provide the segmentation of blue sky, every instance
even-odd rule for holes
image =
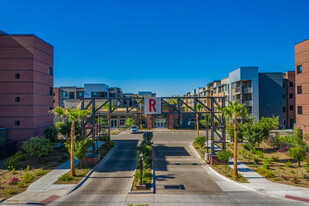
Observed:
[[[1,1],[0,14],[0,29],[8,33],[33,33],[53,45],[54,49],[55,86],[65,86],[72,85],[81,86],[85,83],[105,83],[111,86],[121,87],[126,92],[135,92],[143,90],[151,90],[161,96],[168,96],[174,94],[183,94],[200,86],[204,86],[210,81],[227,77],[229,72],[241,66],[258,66],[260,72],[284,72],[288,70],[294,70],[294,44],[309,38],[309,19],[308,14],[309,0],[219,0],[215,1],[211,0],[176,0],[130,1],[126,0],[92,1],[62,1],[58,0],[48,1]]]

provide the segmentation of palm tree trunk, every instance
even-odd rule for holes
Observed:
[[[234,177],[238,177],[237,164],[237,116],[235,116],[234,119]]]
[[[74,177],[76,176],[74,162],[74,145],[75,129],[75,121],[72,121],[71,130],[71,152],[70,156],[71,162],[70,160],[71,168],[71,176]]]
[[[197,128],[196,126],[197,133],[197,136],[199,136],[199,115],[200,114],[196,113],[196,124]]]

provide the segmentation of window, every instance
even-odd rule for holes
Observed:
[[[297,114],[302,114],[302,106],[298,106],[297,109]]]
[[[285,107],[283,107],[283,113],[285,113]]]
[[[15,79],[20,79],[20,74],[18,73],[16,74],[15,75]]]
[[[284,101],[286,97],[284,93],[282,97],[283,99]]]
[[[74,99],[75,97],[75,93],[73,92],[69,92],[69,99]]]
[[[15,97],[15,102],[20,102],[20,97]]]
[[[233,101],[235,101],[235,94],[232,98]]]
[[[53,68],[51,67],[49,67],[48,73],[51,77],[53,74]]]
[[[289,93],[289,98],[292,99],[293,99],[294,95],[293,97],[293,93],[291,93],[290,95]]]
[[[228,91],[228,85],[225,85],[225,91]]]
[[[49,110],[52,110],[53,108],[54,107],[49,107]]]
[[[125,126],[125,120],[120,120],[120,126]]]
[[[297,74],[302,73],[302,65],[298,65],[297,68]]]
[[[297,86],[297,94],[302,94],[302,86]]]
[[[84,97],[84,92],[81,91],[77,93],[79,99],[80,98]]]
[[[291,105],[290,108],[291,112],[292,111],[294,110],[294,106]]]
[[[289,87],[293,87],[294,86],[293,82],[289,82]]]
[[[53,88],[51,87],[49,87],[49,95],[52,96],[53,94]]]
[[[283,88],[285,88],[286,84],[286,80],[283,80],[282,85]]]
[[[15,120],[15,125],[18,126],[20,125],[20,120]]]
[[[67,97],[68,95],[68,93],[66,92],[62,92],[62,97]]]

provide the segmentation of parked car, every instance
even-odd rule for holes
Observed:
[[[130,129],[130,133],[133,134],[138,132],[138,127],[135,125],[133,125]]]

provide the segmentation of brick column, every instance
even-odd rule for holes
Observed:
[[[168,129],[174,129],[174,127],[175,115],[173,114],[168,114]]]
[[[151,114],[147,114],[147,129],[149,130],[153,128],[153,115]]]

